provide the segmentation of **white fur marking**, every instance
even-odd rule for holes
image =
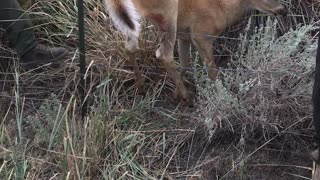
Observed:
[[[113,3],[111,3],[109,2],[114,0],[105,0],[105,5],[113,22],[119,31],[123,32],[127,37],[132,38],[137,38],[139,35],[140,29],[140,25],[139,20],[140,22],[140,16],[136,10],[131,0],[119,0],[123,6],[126,10],[130,19],[131,19],[134,24],[135,30],[130,29],[130,27],[119,17],[115,7],[113,7]]]

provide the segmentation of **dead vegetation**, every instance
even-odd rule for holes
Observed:
[[[228,60],[229,64],[223,63],[222,67],[228,69],[238,68],[238,71],[222,71],[219,82],[213,83],[206,80],[205,74],[194,64],[195,73],[190,81],[190,90],[197,99],[194,108],[187,108],[179,105],[172,99],[173,83],[169,80],[165,71],[154,56],[158,35],[154,27],[146,23],[140,40],[143,51],[139,58],[139,63],[148,85],[146,96],[139,95],[133,84],[133,73],[125,62],[124,43],[122,35],[113,28],[99,1],[86,1],[86,31],[87,57],[89,70],[86,77],[89,87],[89,114],[83,123],[79,119],[79,99],[76,86],[78,85],[76,8],[75,1],[50,1],[31,0],[22,2],[24,7],[30,11],[34,19],[35,31],[40,40],[49,45],[59,45],[68,47],[71,51],[65,64],[59,69],[50,69],[41,73],[20,71],[15,61],[16,57],[5,41],[1,41],[1,62],[0,85],[1,89],[0,136],[0,179],[24,178],[29,179],[196,179],[288,179],[311,178],[311,162],[307,155],[311,142],[313,130],[311,123],[311,91],[314,62],[314,39],[319,18],[319,2],[310,0],[281,1],[290,9],[290,15],[284,20],[284,25],[291,33],[283,36],[279,26],[274,24],[274,19],[267,21],[266,17],[260,14],[253,13],[250,25],[247,17],[219,38],[217,50],[219,62]],[[194,51],[195,63],[198,56]],[[254,29],[259,23],[261,28]],[[291,49],[286,47],[295,44]],[[210,129],[207,122],[213,125]]]

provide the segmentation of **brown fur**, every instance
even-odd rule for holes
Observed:
[[[209,77],[215,81],[217,74],[217,68],[213,56],[212,46],[213,36],[217,36],[247,12],[250,10],[255,9],[274,14],[280,14],[284,11],[284,7],[275,0],[179,0],[132,0],[137,12],[143,17],[151,21],[163,31],[159,49],[157,50],[156,55],[162,62],[175,82],[176,86],[175,96],[187,102],[191,102],[186,88],[180,75],[177,70],[173,57],[173,51],[176,38],[176,32],[178,32],[179,60],[184,69],[189,67],[189,50],[191,43],[197,48],[204,64],[210,68]],[[142,76],[135,59],[135,55],[139,48],[137,39],[128,38],[127,43],[127,48],[129,56],[129,60],[132,64],[139,83],[142,87],[143,83]],[[120,5],[120,0],[107,0],[107,2]],[[212,37],[202,36],[205,34]]]
[[[177,26],[178,31],[179,59],[183,69],[187,69],[190,68],[189,55],[189,50],[191,43],[196,47],[200,54],[201,58],[205,65],[209,67],[209,77],[215,81],[218,72],[216,64],[214,60],[213,51],[213,40],[229,26],[238,20],[249,11],[255,9],[274,14],[286,14],[284,7],[275,0],[199,0],[195,1],[193,0],[183,0],[179,1],[178,28]]]

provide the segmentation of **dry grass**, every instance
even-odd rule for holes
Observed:
[[[226,46],[219,49],[232,64],[232,68],[236,67],[274,71],[285,67],[286,74],[279,75],[258,73],[225,72],[221,76],[221,83],[213,87],[199,71],[195,79],[198,99],[195,108],[182,107],[171,99],[173,85],[154,57],[154,52],[159,37],[153,26],[146,24],[140,40],[143,51],[139,59],[143,73],[147,80],[148,88],[146,96],[138,95],[133,80],[133,73],[126,64],[123,36],[113,28],[99,1],[86,1],[86,27],[87,61],[89,68],[86,78],[89,85],[89,113],[84,122],[79,121],[78,73],[76,44],[77,44],[76,8],[75,1],[62,0],[52,1],[29,0],[20,3],[29,10],[34,20],[35,31],[41,42],[50,45],[69,47],[70,53],[64,65],[59,69],[49,69],[43,73],[31,72],[23,72],[18,69],[13,51],[7,47],[6,41],[1,46],[4,58],[10,60],[1,65],[1,95],[0,130],[0,179],[159,179],[264,179],[273,178],[292,179],[297,176],[311,177],[310,169],[304,167],[310,165],[305,154],[312,131],[310,124],[310,88],[312,84],[312,64],[302,63],[298,52],[291,60],[289,55],[278,59],[271,52],[268,57],[273,60],[271,64],[263,64],[261,52],[242,51],[241,45],[225,38],[219,39],[218,43]],[[319,5],[317,1],[296,1],[283,1],[290,9],[291,14],[285,21],[286,26],[297,29],[299,23],[309,24],[319,18]],[[206,127],[202,121],[206,111],[211,113],[210,117],[221,117],[223,122],[216,130],[213,138],[209,141]],[[239,32],[244,32],[247,23],[243,22],[225,36],[239,38]],[[307,40],[303,50],[308,49],[313,44],[312,31],[306,34]],[[246,40],[255,39],[254,24],[250,25]],[[265,17],[257,15],[254,22],[267,22]],[[235,97],[239,110],[229,105]],[[218,109],[205,109],[208,104],[212,107],[219,105]],[[263,86],[256,86],[258,76]],[[259,44],[245,45],[257,49]],[[255,58],[260,62],[254,65]],[[294,72],[299,72],[298,76],[294,76]],[[278,45],[272,41],[271,46]],[[243,94],[239,95],[241,87]]]

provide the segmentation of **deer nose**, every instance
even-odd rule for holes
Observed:
[[[284,16],[284,17],[288,15],[288,10],[285,8],[284,8],[280,11],[280,15]]]
[[[274,10],[275,15],[287,16],[288,12],[288,11],[285,7],[281,6],[275,9]]]

